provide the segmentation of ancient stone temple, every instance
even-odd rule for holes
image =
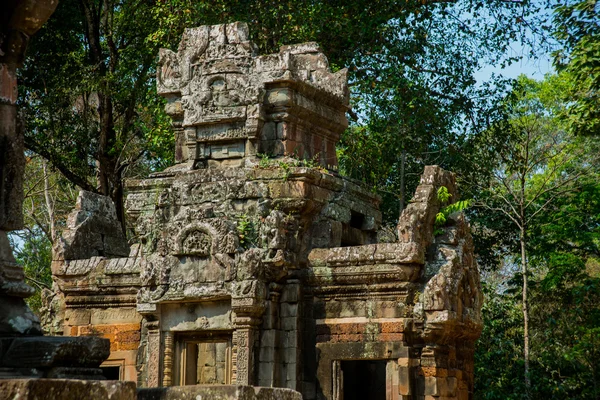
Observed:
[[[345,69],[333,74],[319,46],[313,43],[283,46],[277,54],[258,55],[244,23],[186,29],[177,52],[161,50],[157,77],[158,93],[166,98],[176,137],[176,165],[147,179],[129,181],[126,206],[133,233],[130,247],[116,222],[115,208],[108,199],[82,191],[52,266],[64,311],[63,330],[66,336],[96,335],[111,339],[111,354],[103,366],[107,376],[138,382],[139,387],[160,388],[146,393],[183,393],[181,388],[164,388],[199,384],[222,385],[238,384],[296,389],[306,399],[472,399],[474,343],[481,331],[481,292],[468,225],[461,213],[451,215],[446,226],[434,228],[435,217],[442,206],[437,191],[445,186],[453,201],[459,199],[453,175],[436,166],[426,167],[415,195],[398,220],[398,239],[384,244],[377,238],[381,223],[379,198],[361,185],[337,174],[335,146],[347,124],[349,97]],[[193,387],[186,393],[200,393],[204,387]]]

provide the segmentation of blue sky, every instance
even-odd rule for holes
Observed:
[[[542,80],[545,74],[554,71],[552,65],[551,57],[549,53],[539,55],[539,58],[533,59],[527,56],[527,52],[517,42],[512,47],[513,56],[523,55],[522,59],[503,69],[499,67],[487,66],[482,69],[474,75],[479,83],[487,81],[493,73],[500,75],[500,74],[507,78],[515,78],[522,74],[524,74],[531,78]]]

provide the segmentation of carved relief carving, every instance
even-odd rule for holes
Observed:
[[[326,58],[317,44],[311,43],[281,47],[278,53],[258,57],[256,45],[249,41],[247,24],[236,23],[224,25],[206,26],[185,30],[178,51],[161,50],[157,73],[158,93],[168,98],[170,102],[168,108],[179,117],[183,113],[183,128],[194,127],[200,129],[216,127],[223,128],[232,122],[241,124],[244,129],[221,129],[218,136],[206,135],[204,141],[220,144],[230,138],[223,135],[242,138],[252,141],[260,138],[263,123],[274,106],[279,107],[278,113],[295,102],[305,111],[327,121],[327,131],[334,139],[346,127],[345,108],[348,104],[349,96],[345,69],[332,74]],[[199,145],[191,146],[187,143],[192,160],[211,159],[218,160],[245,157],[254,153],[225,152],[202,152]],[[286,88],[278,91],[267,99],[268,85],[273,84],[281,85],[283,81]],[[312,98],[318,92],[323,94],[316,103]],[[203,163],[192,164],[192,169],[202,166],[211,168]],[[295,98],[290,90],[303,94]],[[331,103],[332,107],[317,103]],[[261,107],[270,103],[268,110]],[[170,105],[177,102],[177,107]]]
[[[200,230],[193,230],[187,234],[187,235],[183,240],[181,246],[183,253],[193,255],[198,255],[204,257],[208,257],[211,253],[211,245],[212,239],[210,235]]]
[[[171,228],[175,237],[174,250],[174,254],[183,255],[197,255],[206,257],[217,254],[232,254],[237,252],[239,239],[237,237],[235,226],[219,219],[208,219],[202,221],[194,222],[181,227],[181,224],[173,224]]]
[[[236,354],[234,374],[235,383],[239,385],[247,385],[252,383],[249,380],[250,358],[250,352],[251,350],[249,345],[251,333],[249,329],[241,329],[235,331],[235,338]]]
[[[195,63],[204,55],[209,43],[209,36],[210,26],[201,26],[201,27],[185,29],[182,39],[179,45],[177,54],[181,63],[181,70],[182,82],[188,83],[191,78],[194,66]]]
[[[159,60],[157,68],[157,83],[159,92],[166,93],[179,91],[181,74],[180,73],[179,62],[176,54],[170,50],[166,49],[161,49],[159,53]]]
[[[148,387],[159,387],[159,377],[160,373],[159,369],[160,361],[160,334],[157,323],[148,323],[148,354],[147,371]]]

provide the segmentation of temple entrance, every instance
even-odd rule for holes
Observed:
[[[386,367],[387,361],[383,360],[346,360],[340,362],[342,374],[343,390],[343,395],[341,400],[362,400],[366,399],[373,400],[386,400]]]
[[[177,356],[175,382],[179,385],[214,384],[231,384],[231,335],[225,335],[205,334],[201,335],[189,334],[182,334],[177,336],[176,354]]]

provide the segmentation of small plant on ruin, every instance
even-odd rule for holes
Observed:
[[[311,168],[318,168],[320,167],[319,158],[319,153],[316,153],[313,157],[309,159],[305,159],[301,160],[301,162],[304,167]]]
[[[258,221],[254,218],[245,213],[238,218],[237,225],[238,235],[241,246],[245,249],[255,247],[258,240]]]
[[[269,168],[271,164],[271,161],[269,155],[265,153],[259,153],[256,155],[260,158],[259,162],[258,167],[264,169]]]
[[[280,168],[283,170],[283,179],[287,181],[289,177],[292,164],[289,163],[285,161],[279,161],[278,163]]]
[[[438,190],[437,192],[437,196],[438,200],[441,204],[446,204],[452,196],[449,192],[446,186],[441,186]]]
[[[448,218],[451,214],[462,211],[470,206],[471,200],[469,199],[458,201],[449,205],[445,205],[449,200],[452,195],[448,191],[447,187],[441,186],[438,190],[437,197],[441,204],[446,206],[441,207],[440,211],[436,214],[434,228],[434,236],[438,236],[444,232],[441,228],[445,226]]]

